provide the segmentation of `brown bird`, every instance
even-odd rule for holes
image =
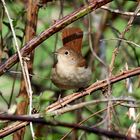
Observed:
[[[58,87],[61,89],[77,89],[86,87],[91,79],[91,69],[87,66],[86,61],[83,57],[81,51],[82,46],[83,32],[80,28],[76,28],[72,27],[73,28],[67,28],[62,31],[62,35],[63,47],[57,50],[55,53],[57,56],[57,62],[54,66],[52,70],[51,77],[52,82]]]

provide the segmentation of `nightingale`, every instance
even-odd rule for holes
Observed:
[[[80,28],[72,27],[70,28],[66,28],[62,30],[62,37],[63,47],[62,47],[55,52],[57,60],[52,69],[51,75],[51,79],[55,86],[56,85],[58,88],[63,89],[78,89],[86,87],[91,79],[91,70],[89,66],[88,68],[86,61],[82,55],[81,50],[82,46],[83,32]]]

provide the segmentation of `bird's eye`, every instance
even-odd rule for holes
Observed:
[[[70,53],[67,51],[65,51],[65,55],[68,55]]]

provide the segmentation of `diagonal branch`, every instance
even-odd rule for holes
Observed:
[[[92,92],[103,89],[104,88],[108,85],[108,83],[106,79],[105,80],[99,81],[93,84],[84,91],[85,92],[79,93],[74,93],[67,96],[60,100],[59,101],[54,103],[47,107],[45,111],[47,112],[44,112],[48,115],[49,115],[56,110],[77,99],[87,95],[91,93]],[[140,67],[136,68],[135,68],[131,70],[124,71],[121,73],[115,76],[110,77],[110,84],[113,84],[124,79],[137,75],[139,75],[140,73]],[[0,131],[0,137],[7,135],[9,131],[7,133],[7,130],[2,131],[4,130]],[[25,126],[28,125],[28,122],[25,122],[23,125],[19,123],[21,125],[19,126],[18,124],[18,129],[20,129]],[[4,119],[4,118],[8,120],[9,119],[4,117],[6,116],[1,116],[0,114],[0,119]],[[15,126],[14,129],[11,129],[13,130],[9,132],[11,133],[17,130],[17,129]],[[23,121],[27,121],[26,119]],[[62,100],[62,102],[60,101]],[[16,118],[15,119],[16,121]]]
[[[121,73],[115,76],[113,76],[108,79],[102,80],[92,84],[92,85],[85,89],[83,90],[85,91],[75,93],[68,95],[54,103],[47,107],[45,111],[47,112],[45,113],[48,113],[58,109],[78,99],[84,96],[86,96],[93,93],[98,90],[101,90],[107,87],[108,85],[108,80],[110,81],[110,85],[111,85],[119,81],[121,81],[125,79],[133,76],[140,75],[140,67],[136,67],[138,68],[135,68],[131,70],[124,71]]]
[[[36,123],[40,123],[45,125],[58,126],[64,127],[77,129],[85,131],[90,133],[94,133],[98,135],[102,135],[107,137],[110,138],[115,138],[129,140],[136,140],[135,138],[129,137],[126,136],[117,132],[112,131],[108,131],[104,129],[94,127],[90,128],[92,127],[82,126],[81,124],[81,126],[77,124],[74,124],[62,122],[52,121],[47,121],[42,118],[37,118],[29,116],[19,115],[0,115],[0,119],[3,120],[7,120],[16,121],[14,120],[18,121],[16,120],[21,121],[26,121]]]
[[[51,36],[65,27],[75,21],[81,18],[91,12],[112,1],[114,0],[95,0],[80,8],[72,13],[57,21],[49,28],[36,37],[34,38],[25,45],[20,51],[21,55],[24,57],[31,53],[36,47]],[[5,63],[0,65],[0,75],[1,75],[19,61],[17,53],[16,53],[8,59]]]

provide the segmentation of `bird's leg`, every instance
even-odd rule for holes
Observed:
[[[58,98],[58,102],[60,103],[61,107],[63,107],[62,103],[65,102],[62,100],[64,99],[60,97],[62,97],[62,93],[65,91],[61,90]]]

